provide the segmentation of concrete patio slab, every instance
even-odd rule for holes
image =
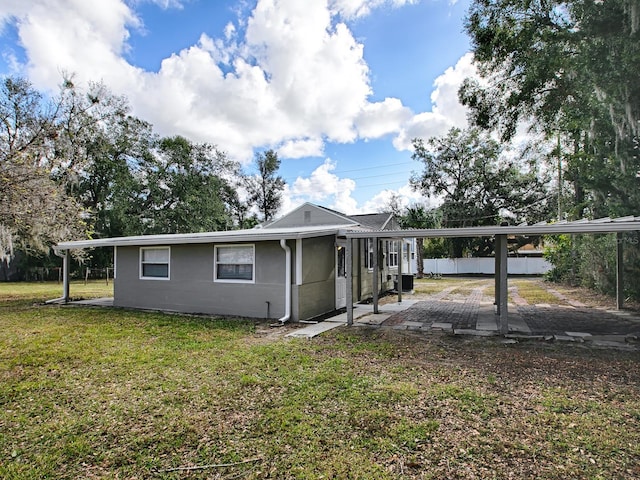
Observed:
[[[383,305],[379,305],[379,312],[382,313],[388,313],[386,312],[394,313],[403,311],[409,308],[418,302],[418,300],[404,300],[401,302],[387,303]]]
[[[303,338],[312,338],[331,329],[336,328],[342,325],[346,325],[346,322],[342,323],[336,322],[318,322],[320,323],[309,325],[300,329],[292,332],[286,335],[286,337]]]
[[[114,297],[102,297],[104,298],[99,298],[83,300],[68,302],[73,305],[95,306],[106,307],[114,307]]]
[[[402,322],[401,325],[408,327],[421,328],[424,324],[423,322],[407,321],[406,322]]]
[[[509,313],[509,330],[512,332],[525,333],[529,334],[532,333],[531,329],[523,318],[519,315],[515,313]]]
[[[498,331],[497,318],[494,312],[494,304],[481,304],[478,309],[478,313],[476,323],[476,329],[486,331]]]
[[[374,325],[381,325],[389,316],[389,314],[381,313],[376,314],[372,313],[361,317],[354,321],[361,324]]]
[[[454,329],[453,333],[456,335],[462,335],[481,336],[486,337],[491,336],[495,336],[497,335],[497,331],[487,331],[471,329]]]
[[[431,329],[434,330],[449,331],[453,331],[453,325],[452,323],[440,322],[436,322],[431,325]]]
[[[391,303],[379,306],[379,314],[373,314],[373,304],[362,304],[354,305],[353,312],[354,325],[360,325],[379,326],[392,315],[405,310],[413,305],[416,301],[411,300],[407,301]],[[312,338],[320,334],[330,330],[347,324],[347,313],[341,313],[341,314],[328,318],[321,322],[309,325],[286,335],[287,337],[306,338]]]
[[[592,335],[592,334],[584,332],[570,332],[568,331],[564,333],[569,336],[584,338],[591,337]]]

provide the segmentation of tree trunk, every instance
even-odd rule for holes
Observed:
[[[424,278],[424,238],[417,238],[416,241],[417,268],[417,278]]]

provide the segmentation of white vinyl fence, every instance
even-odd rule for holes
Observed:
[[[429,259],[424,259],[424,272],[427,276],[430,273],[446,275],[449,274],[495,274],[495,258],[485,258]],[[508,274],[523,275],[536,275],[543,274],[550,270],[552,266],[546,259],[537,257],[509,257],[507,263]]]

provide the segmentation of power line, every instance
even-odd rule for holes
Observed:
[[[375,184],[367,185],[358,185],[357,188],[358,190],[362,190],[362,189],[380,186],[384,186],[399,185],[408,184],[408,180],[407,182],[403,181],[397,181],[393,182],[388,182]]]
[[[338,174],[347,173],[356,171],[369,170],[372,168],[377,168],[375,169],[382,168],[393,167],[402,165],[406,165],[416,163],[412,161],[410,162],[405,162],[389,164],[377,165],[374,167],[365,167],[356,169],[344,170],[339,170],[331,173]]]
[[[374,167],[366,167],[355,169],[348,170],[334,171],[328,172],[334,175],[338,176],[345,173],[361,171],[369,171],[373,169],[377,170],[381,168],[395,167],[397,166],[410,164],[415,162],[404,162],[400,163],[382,165],[378,165]],[[355,177],[348,177],[353,180],[358,180],[379,177],[397,175],[406,175],[406,172],[393,172],[389,173],[369,176]],[[295,180],[301,176],[299,175],[295,177],[288,177],[284,179],[289,183]],[[312,177],[309,175],[307,178]]]

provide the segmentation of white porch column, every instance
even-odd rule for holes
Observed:
[[[398,264],[398,282],[397,280],[398,288],[398,303],[402,303],[402,272],[403,254],[404,246],[401,238],[398,242],[398,255],[399,259]]]
[[[69,281],[70,261],[70,255],[69,250],[64,250],[63,261],[63,302],[68,303],[70,299],[70,285]]]
[[[352,246],[353,239],[347,237],[346,241],[345,258],[346,287],[346,298],[347,320],[347,325],[353,325],[353,252],[353,244]]]
[[[379,240],[376,236],[372,239],[373,243],[373,277],[372,281],[373,299],[373,311],[375,314],[379,313],[378,303],[379,297],[379,267],[378,263],[379,245]]]

